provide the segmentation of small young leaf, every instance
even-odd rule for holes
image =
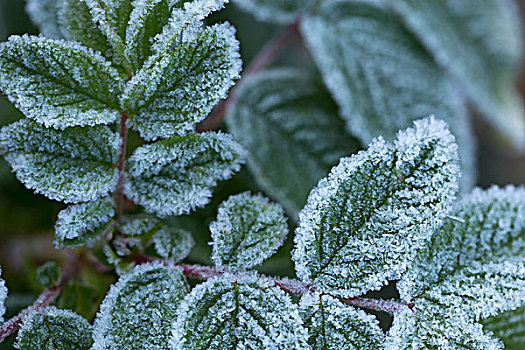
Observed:
[[[156,350],[167,349],[167,345],[171,336],[171,328],[180,302],[189,290],[188,286],[182,273],[177,270],[158,264],[147,263],[136,267],[127,274],[122,276],[116,284],[112,286],[102,304],[95,320],[94,329],[94,343],[92,350],[110,349],[115,350],[141,349]]]
[[[300,212],[293,256],[298,277],[304,281],[312,282],[324,292],[346,297],[356,296],[372,289],[379,289],[390,279],[397,279],[404,273],[414,257],[430,237],[437,225],[448,211],[458,187],[459,168],[456,144],[445,123],[431,118],[414,122],[414,127],[400,133],[395,143],[388,143],[381,138],[372,142],[369,149],[349,158],[343,158],[338,166],[334,167],[328,177],[320,181],[317,187],[310,194],[306,207]]]
[[[105,126],[69,128],[63,131],[48,129],[34,122],[24,119],[0,129],[0,152],[11,166],[17,177],[26,187],[46,196],[51,199],[72,203],[95,200],[104,196],[115,189],[116,185],[118,172],[115,166],[121,141],[118,135]]]
[[[286,294],[280,289],[263,283],[253,278],[246,277],[239,281],[234,281],[226,277],[211,279],[195,287],[182,303],[178,311],[177,319],[173,326],[173,332],[174,336],[171,343],[172,348],[178,350],[190,350],[201,349],[214,350],[245,349],[273,349],[286,350],[309,349],[307,331],[304,327],[297,308]]]
[[[53,307],[49,307],[39,312],[34,311],[27,315],[22,324],[17,337],[17,348],[23,350],[88,350],[93,343],[92,334],[92,327],[84,318],[69,310],[60,310]]]
[[[112,225],[112,219],[116,214],[114,202],[110,197],[92,202],[70,206],[59,213],[57,221],[55,225],[55,233],[56,239],[55,243],[58,248],[70,247],[78,247],[88,244],[101,237],[111,229]]]
[[[213,248],[212,261],[220,268],[224,267],[233,270],[245,270],[259,265],[276,252],[283,243],[288,233],[287,223],[281,206],[270,202],[267,198],[257,195],[251,195],[248,191],[229,198],[219,206],[217,220],[210,224]]]
[[[55,262],[51,261],[44,264],[40,266],[36,269],[36,281],[42,286],[47,288],[52,286],[56,284],[60,280],[61,272],[59,268]]]
[[[235,2],[239,7],[255,16],[258,20],[276,23],[290,23],[297,17],[300,12],[305,10],[315,2],[314,0],[236,0]]]
[[[121,81],[117,71],[99,54],[76,43],[24,35],[23,37],[11,36],[8,41],[0,45],[0,88],[8,97],[26,116],[47,126],[61,129],[72,126],[81,126],[113,123],[117,118],[119,107],[118,97],[121,90]]]
[[[134,236],[140,236],[150,234],[159,229],[162,224],[160,220],[152,216],[148,215],[139,215],[135,216],[125,216],[119,221],[118,226],[119,231],[125,235]]]
[[[309,343],[313,350],[341,350],[345,349],[378,350],[383,349],[385,338],[377,320],[374,316],[365,313],[365,312],[343,304],[338,300],[327,295],[315,295],[307,294],[301,300],[300,310],[302,316],[305,321],[305,325],[309,330]]]
[[[3,321],[3,317],[5,313],[6,309],[5,308],[5,300],[7,299],[7,295],[8,291],[6,285],[5,287],[5,282],[0,276],[0,325]],[[0,275],[1,277],[2,270],[0,266]]]
[[[188,214],[191,210],[208,204],[212,193],[212,188],[216,186],[217,181],[229,179],[239,169],[245,158],[245,152],[239,144],[233,140],[230,135],[218,133],[204,133],[202,134],[189,134],[185,136],[178,136],[149,145],[142,146],[136,150],[127,163],[129,179],[125,187],[125,193],[128,198],[145,207],[147,211],[155,213],[160,216]]]
[[[236,31],[227,23],[214,26],[196,34],[189,34],[184,36],[181,43],[175,46],[158,60],[155,56],[147,62],[139,73],[128,84],[122,98],[122,105],[129,112],[134,114],[132,121],[134,126],[146,140],[150,140],[169,137],[175,134],[184,134],[193,129],[196,123],[204,119],[219,100],[225,97],[227,92],[239,75],[241,68],[241,62],[239,58],[239,44],[234,35]]]
[[[158,255],[166,259],[168,259],[174,262],[178,262],[188,257],[195,243],[192,235],[187,231],[179,229],[172,229],[164,226],[154,233],[153,238],[155,249]]]
[[[345,130],[344,123],[338,116],[338,108],[320,82],[299,71],[279,69],[267,71],[243,81],[237,98],[226,119],[229,129],[240,143],[249,151],[248,164],[256,179],[265,192],[283,204],[294,217],[304,205],[310,191],[342,157],[356,152],[359,148],[359,143]]]
[[[502,313],[497,316],[484,320],[483,321],[484,329],[492,332],[499,338],[503,340],[506,350],[522,350],[525,344],[525,306],[520,308]]]
[[[523,40],[518,8],[511,0],[469,0],[447,1],[401,0],[389,2],[405,21],[407,25],[433,54],[438,62],[449,69],[460,81],[473,101],[477,104],[488,120],[503,132],[507,134],[517,146],[525,147],[525,116],[523,103],[514,88],[514,82],[522,65]]]
[[[58,7],[61,0],[27,0],[26,11],[32,21],[39,29],[42,34],[47,37],[60,39],[62,36],[58,19]]]

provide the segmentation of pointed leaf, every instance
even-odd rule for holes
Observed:
[[[404,273],[414,257],[430,237],[437,224],[448,211],[458,187],[459,170],[456,145],[444,122],[429,118],[414,122],[414,127],[400,133],[395,143],[389,143],[380,138],[374,141],[367,150],[349,158],[343,158],[338,166],[334,167],[328,177],[320,181],[309,196],[307,206],[299,213],[299,225],[296,231],[294,258],[298,278],[313,283],[324,292],[346,297],[356,296],[372,289],[379,289],[390,279],[397,279]]]
[[[217,220],[210,224],[213,249],[212,260],[216,266],[234,270],[246,270],[259,265],[275,253],[284,242],[288,233],[287,222],[282,207],[277,204],[272,203],[266,198],[259,195],[251,195],[248,191],[229,198],[219,206]]]
[[[97,201],[76,205],[70,206],[59,213],[57,221],[55,225],[56,246],[60,248],[69,247],[77,247],[92,243],[95,240],[105,235],[112,227],[113,223],[112,219],[116,213],[114,201],[109,197]]]
[[[239,7],[255,16],[258,20],[265,21],[276,23],[289,23],[298,17],[299,13],[315,3],[315,0],[236,0],[235,2]]]
[[[484,327],[487,331],[492,331],[498,338],[502,339],[507,350],[522,350],[525,344],[525,306],[520,308],[500,314],[483,321]]]
[[[185,136],[178,136],[149,145],[139,147],[127,162],[129,179],[125,187],[125,193],[128,198],[145,207],[147,211],[156,213],[161,216],[188,214],[191,210],[208,204],[212,193],[212,188],[216,186],[217,181],[225,180],[231,177],[234,172],[238,171],[245,158],[245,153],[241,146],[233,140],[230,135],[217,133],[205,133],[201,134],[189,134]]]
[[[222,24],[211,27],[195,34],[183,34],[182,43],[176,45],[158,60],[154,57],[146,63],[143,69],[130,81],[122,98],[123,107],[129,112],[134,114],[132,121],[134,126],[146,140],[150,140],[169,137],[175,134],[184,134],[194,128],[195,124],[204,119],[219,100],[225,97],[227,92],[239,75],[241,68],[241,63],[238,52],[239,44],[234,35],[235,31],[229,24]]]
[[[95,200],[104,196],[113,190],[116,186],[118,172],[116,166],[120,144],[120,137],[105,126],[99,126],[86,128],[76,127],[60,131],[53,129],[48,129],[34,122],[24,119],[3,128],[0,132],[0,152],[11,166],[17,177],[26,187],[46,196],[51,199],[72,203]]]
[[[447,1],[403,0],[389,2],[405,21],[407,25],[433,54],[438,62],[448,69],[459,79],[466,91],[491,123],[501,131],[507,134],[517,146],[525,147],[525,119],[523,103],[514,88],[514,83],[517,78],[522,62],[523,41],[518,7],[510,0],[469,0]]]
[[[51,38],[62,38],[62,33],[59,27],[58,14],[58,9],[60,0],[27,0],[26,10],[31,20],[39,29],[44,36]]]
[[[184,230],[171,228],[164,226],[153,234],[153,240],[155,248],[158,255],[166,259],[168,259],[174,262],[178,262],[188,257],[195,243],[192,235],[188,232]]]
[[[171,344],[173,349],[184,350],[205,349],[209,350],[228,349],[275,349],[284,350],[309,349],[307,342],[308,336],[307,331],[304,327],[297,308],[283,291],[278,288],[267,285],[253,278],[244,278],[240,281],[236,281],[225,278],[213,278],[195,287],[182,303],[179,309],[177,319],[173,326],[174,337]]]
[[[89,350],[93,342],[92,335],[92,327],[84,318],[69,310],[60,310],[53,307],[49,307],[41,311],[34,311],[27,315],[22,324],[17,337],[17,348],[24,350]]]
[[[29,36],[11,36],[7,42],[0,45],[0,88],[25,115],[47,126],[61,129],[71,126],[80,126],[112,123],[117,119],[119,107],[118,97],[121,89],[121,82],[117,72],[102,56],[76,43]]]
[[[157,230],[162,226],[161,221],[153,216],[147,215],[137,215],[133,216],[126,216],[119,220],[118,227],[119,231],[125,235],[134,236],[139,236],[151,234]]]
[[[321,296],[322,295],[305,295],[301,300],[301,312],[302,316],[305,321],[305,325],[309,330],[309,343],[312,347],[312,350],[340,350],[345,349],[378,350],[383,349],[385,338],[377,320],[374,316],[367,314],[363,310],[358,310],[350,306],[342,304],[339,300],[326,295]]]
[[[3,321],[3,317],[5,313],[6,309],[5,308],[5,300],[7,299],[7,295],[8,291],[6,286],[5,285],[5,281],[0,277],[0,325]],[[0,276],[1,276],[2,271],[0,266]]]
[[[229,129],[240,143],[249,151],[248,164],[260,186],[271,196],[284,205],[288,212],[296,216],[298,211],[305,205],[309,192],[340,158],[356,152],[359,148],[359,143],[344,129],[344,123],[338,116],[338,108],[320,82],[299,71],[279,69],[267,71],[243,81],[235,102],[226,119]]]
[[[36,269],[36,281],[42,286],[47,288],[52,286],[59,282],[61,275],[61,271],[54,261],[50,261],[40,266]]]
[[[141,349],[156,350],[166,349],[171,335],[171,327],[176,315],[176,311],[182,298],[187,294],[189,288],[182,273],[177,270],[158,264],[149,263],[136,267],[127,274],[121,277],[117,283],[112,286],[101,306],[94,323],[94,343],[92,350],[110,349],[115,350]]]

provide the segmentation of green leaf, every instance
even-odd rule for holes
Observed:
[[[11,166],[17,177],[26,187],[46,196],[51,199],[72,203],[95,200],[104,196],[115,189],[118,173],[115,165],[118,159],[118,153],[121,141],[118,135],[105,126],[100,126],[84,128],[80,127],[69,128],[63,131],[48,129],[34,122],[24,119],[0,129],[0,152]]]
[[[307,331],[303,326],[297,307],[281,289],[269,285],[255,279],[246,277],[238,281],[226,277],[211,279],[195,287],[182,303],[178,311],[177,319],[173,326],[174,337],[171,344],[173,349],[182,350],[205,349],[209,350],[250,349],[275,349],[284,350],[309,349],[307,342],[308,336]]]
[[[153,234],[153,238],[154,246],[157,254],[163,258],[168,259],[174,262],[178,262],[188,257],[195,243],[193,237],[189,232],[184,230],[171,228],[164,226]]]
[[[217,267],[232,270],[246,270],[259,265],[275,253],[284,242],[288,233],[287,222],[282,207],[277,204],[272,203],[266,198],[259,195],[251,195],[248,191],[229,198],[219,206],[217,220],[210,224],[213,249],[212,260]]]
[[[298,17],[299,13],[305,10],[314,4],[315,0],[236,0],[235,2],[239,7],[255,16],[258,20],[284,24],[291,22]]]
[[[178,136],[149,145],[142,146],[136,150],[127,163],[129,179],[125,186],[125,193],[128,198],[145,207],[147,211],[155,213],[160,216],[177,215],[187,214],[194,209],[206,205],[210,200],[212,193],[212,188],[216,186],[217,181],[229,179],[239,169],[245,158],[245,152],[239,144],[233,140],[230,135],[218,133],[204,133],[202,134],[189,134],[185,136]]]
[[[362,311],[341,303],[340,301],[327,295],[311,294],[313,295],[305,295],[301,300],[300,310],[306,326],[309,330],[309,343],[313,350],[341,350],[346,349],[377,350],[384,349],[384,345],[385,337],[376,318]]]
[[[177,270],[158,264],[149,263],[136,267],[127,274],[122,276],[116,284],[112,286],[101,306],[94,323],[94,344],[92,350],[110,349],[117,350],[146,349],[150,350],[159,349],[166,349],[171,335],[171,327],[176,315],[176,311],[182,298],[188,293],[189,289],[184,276]]]
[[[62,38],[62,33],[60,29],[59,21],[57,16],[59,4],[62,0],[27,0],[26,10],[31,20],[39,29],[44,36],[51,38]]]
[[[338,166],[334,167],[328,177],[320,181],[317,187],[311,192],[306,207],[299,213],[299,224],[296,231],[294,258],[298,277],[304,281],[311,282],[324,292],[339,296],[350,297],[381,288],[389,280],[399,279],[429,238],[440,221],[447,213],[458,188],[459,168],[456,144],[445,123],[431,118],[414,122],[414,127],[401,132],[393,144],[379,138],[373,141],[368,150],[348,158],[343,158]]]
[[[152,216],[148,215],[136,215],[134,216],[125,216],[119,221],[118,226],[119,231],[125,235],[132,236],[139,236],[152,234],[154,232],[159,229],[162,224],[160,220]]]
[[[5,287],[5,282],[1,277],[0,279],[0,325],[3,321],[3,317],[5,313],[6,310],[5,305],[5,300],[7,299],[7,295],[8,291],[6,285]],[[0,276],[1,276],[2,270],[0,265]]]
[[[113,218],[116,213],[114,201],[109,197],[92,202],[70,206],[59,213],[57,221],[55,225],[55,233],[56,239],[55,243],[58,248],[73,247],[77,247],[89,244],[108,233],[113,226]]]
[[[146,63],[142,69],[128,84],[122,98],[122,104],[125,110],[134,115],[132,121],[133,125],[146,140],[151,140],[169,137],[175,134],[184,134],[194,129],[195,125],[205,118],[219,100],[225,97],[227,92],[239,75],[241,68],[241,62],[239,58],[239,44],[234,35],[235,31],[228,23],[213,26],[197,33],[184,33],[181,43],[173,46],[171,50],[157,60],[154,56]]]
[[[503,189],[493,187],[486,191],[477,189],[459,203],[449,219],[434,234],[426,249],[419,255],[411,269],[398,285],[401,297],[408,301],[420,297],[432,300],[436,303],[453,309],[466,310],[475,318],[485,318],[503,311],[513,309],[525,304],[525,188],[509,186]]]
[[[9,98],[26,116],[47,126],[61,129],[72,126],[80,126],[112,123],[117,119],[119,107],[118,97],[122,86],[118,73],[102,56],[76,43],[31,36],[11,36],[7,42],[0,45],[0,88]]]
[[[60,280],[61,272],[59,268],[54,261],[50,261],[40,266],[36,270],[36,280],[41,286],[46,287],[50,287],[56,284]]]
[[[86,350],[90,349],[93,342],[91,325],[82,317],[68,310],[60,310],[53,307],[49,307],[41,311],[34,311],[24,318],[23,322],[17,337],[17,348],[23,350]]]
[[[483,320],[484,328],[489,331],[493,332],[498,338],[502,339],[507,350],[523,350],[525,343],[525,306],[514,310],[505,312],[485,320]]]
[[[293,216],[305,205],[309,192],[340,158],[356,152],[359,148],[359,143],[344,129],[344,123],[338,116],[338,108],[320,82],[300,71],[279,69],[266,71],[252,78],[248,78],[242,82],[237,99],[227,116],[228,127],[238,141],[249,151],[248,164],[257,181],[264,191],[284,205]]]
[[[518,76],[522,65],[523,39],[518,7],[510,0],[469,0],[447,1],[402,0],[389,2],[404,20],[407,25],[423,43],[441,65],[449,69],[458,79],[470,97],[478,106],[480,110],[493,125],[508,136],[517,146],[525,147],[525,119],[523,102],[514,87],[514,83]]]

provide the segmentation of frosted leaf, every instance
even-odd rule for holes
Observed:
[[[25,35],[21,36],[11,36],[8,41],[0,45],[0,88],[16,106],[28,117],[50,127],[62,129],[71,126],[80,126],[112,123],[117,119],[119,107],[118,97],[121,90],[121,81],[117,71],[99,54],[76,43]]]
[[[340,158],[352,154],[358,150],[360,144],[345,131],[344,123],[338,116],[338,108],[320,82],[300,71],[279,69],[267,71],[243,81],[235,103],[230,109],[226,119],[229,129],[235,137],[249,152],[247,163],[260,186],[272,197],[279,201],[294,217],[305,204],[309,192]]]
[[[136,267],[127,274],[123,275],[116,284],[112,285],[110,290],[102,303],[94,324],[94,344],[92,350],[110,349],[115,350],[142,349],[146,350],[167,349],[167,345],[171,336],[171,327],[176,315],[176,311],[182,299],[187,293],[189,289],[184,276],[177,270],[153,262]]]
[[[522,53],[523,49],[520,18],[518,7],[509,0],[458,0],[438,1],[416,0],[403,0],[389,2],[405,21],[407,25],[422,41],[428,50],[432,52],[438,62],[449,69],[461,82],[466,91],[491,123],[510,138],[518,146],[525,147],[525,120],[523,103],[514,87],[514,82],[519,73],[522,63]]]
[[[136,203],[145,207],[147,211],[155,213],[161,217],[186,214],[193,210],[209,203],[212,193],[212,188],[216,186],[217,181],[229,179],[239,169],[245,158],[245,152],[239,144],[233,140],[230,135],[218,133],[205,133],[201,134],[189,134],[185,136],[177,136],[153,144],[139,147],[129,159],[127,163],[129,179],[125,186],[125,195]]]
[[[184,259],[190,254],[195,242],[192,235],[188,232],[184,230],[171,228],[164,226],[153,234],[153,240],[155,249],[158,255],[166,259],[176,262],[182,261]]]
[[[7,295],[8,291],[6,286],[5,285],[5,281],[0,277],[0,325],[3,321],[3,317],[5,313],[6,309],[5,308],[5,300],[7,299]],[[0,276],[1,276],[2,271],[0,266]]]
[[[414,257],[430,237],[440,221],[447,213],[458,187],[459,168],[457,156],[457,147],[445,123],[432,117],[415,122],[414,127],[401,132],[393,144],[379,138],[373,141],[368,150],[348,158],[343,158],[338,166],[334,167],[328,177],[320,181],[310,194],[307,204],[299,215],[299,223],[296,233],[293,257],[298,277],[304,281],[311,282],[324,292],[346,297],[356,296],[372,289],[378,289],[391,279],[398,279],[410,265]]]
[[[145,64],[144,68],[131,80],[126,89],[122,98],[123,107],[129,112],[134,114],[132,121],[134,126],[146,140],[150,140],[169,137],[175,134],[184,134],[188,131],[193,130],[196,124],[205,118],[219,100],[225,97],[227,92],[239,75],[241,68],[241,63],[238,52],[239,44],[234,35],[235,31],[229,24],[221,24],[206,29],[176,46],[156,63],[153,58]]]
[[[236,0],[235,3],[244,10],[250,13],[258,19],[262,21],[266,21],[276,23],[288,23],[293,21],[298,16],[300,12],[305,10],[316,2],[313,0]]]
[[[245,270],[259,265],[275,253],[284,242],[288,233],[287,222],[282,208],[279,204],[272,203],[266,198],[259,195],[251,195],[248,191],[231,197],[219,206],[217,220],[210,224],[213,249],[212,260],[216,266],[220,268],[224,267],[231,270]]]
[[[525,306],[520,308],[502,313],[495,317],[492,317],[483,321],[484,329],[493,332],[498,338],[502,339],[507,350],[522,350],[525,344]]]
[[[54,38],[62,38],[62,33],[59,27],[57,15],[59,4],[62,0],[27,0],[26,10],[31,20],[39,29],[41,33],[47,37]]]
[[[103,236],[111,230],[113,226],[113,218],[116,213],[114,201],[109,196],[97,201],[71,206],[59,212],[55,227],[55,245],[59,248],[83,246],[89,244]]]
[[[39,312],[35,311],[30,313],[25,317],[18,333],[16,347],[22,350],[86,350],[90,349],[93,343],[92,334],[92,328],[86,319],[71,311],[67,310],[61,310],[54,307],[49,307]]]
[[[434,234],[428,246],[417,258],[412,268],[398,285],[401,296],[405,301],[421,296],[432,299],[438,297],[443,305],[462,304],[461,309],[469,307],[474,317],[486,317],[503,310],[515,308],[525,303],[525,257],[525,188],[509,186],[504,189],[493,187],[485,191],[478,189],[458,203],[454,212]],[[439,296],[444,293],[448,295]]]
[[[341,303],[340,301],[327,295],[309,294],[304,296],[301,300],[300,310],[306,326],[309,330],[309,342],[313,350],[379,350],[384,348],[385,337],[376,318],[362,311]]]
[[[47,288],[52,286],[58,283],[60,279],[61,275],[61,271],[54,261],[50,261],[43,264],[36,269],[36,281],[42,286]]]
[[[121,141],[118,135],[105,126],[69,128],[63,131],[48,129],[34,122],[24,119],[0,129],[0,153],[12,167],[18,179],[28,188],[51,199],[71,203],[95,200],[104,196],[115,189],[118,175],[116,165]]]
[[[387,336],[386,349],[391,350],[422,350],[426,349],[453,350],[496,350],[503,349],[503,345],[500,340],[485,332],[480,324],[473,323],[467,318],[459,316],[453,316],[446,313],[442,313],[429,305],[420,305],[422,309],[412,313],[412,312],[401,313],[394,315],[394,322]]]
[[[119,231],[125,235],[134,236],[139,236],[151,234],[162,226],[162,222],[158,219],[152,216],[148,215],[137,215],[133,216],[125,216],[119,221],[118,226]]]
[[[281,289],[249,277],[243,278],[237,281],[226,277],[211,279],[197,286],[187,296],[181,304],[176,321],[173,326],[173,337],[170,348],[178,350],[189,350],[204,349],[209,350],[250,349],[303,350],[310,349],[307,343],[308,335],[299,314],[297,307]]]

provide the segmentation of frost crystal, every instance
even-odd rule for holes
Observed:
[[[293,21],[298,16],[301,11],[305,10],[316,2],[313,0],[236,0],[235,2],[239,7],[255,16],[258,19],[262,21],[267,21],[277,23],[288,23]]]
[[[129,112],[134,114],[133,125],[146,140],[150,140],[169,137],[175,134],[184,134],[188,131],[193,129],[195,124],[204,119],[219,100],[225,97],[227,92],[239,75],[241,68],[241,63],[238,52],[239,44],[235,37],[235,29],[226,23],[214,26],[196,34],[183,36],[181,43],[172,47],[169,52],[159,58],[155,56],[145,63],[144,67],[128,84],[122,98],[122,105]]]
[[[525,342],[525,306],[515,310],[509,311],[483,321],[484,329],[491,331],[499,338],[503,340],[506,349],[512,349],[517,350],[522,349]]]
[[[57,15],[60,0],[27,0],[26,11],[34,24],[39,28],[41,33],[47,37],[54,38],[62,38],[62,33],[59,27]]]
[[[118,135],[105,126],[69,128],[63,131],[48,129],[34,122],[24,119],[3,128],[0,132],[0,155],[4,155],[16,174],[17,178],[29,188],[52,199],[72,203],[95,200],[104,196],[116,188],[117,174],[116,165],[121,140]]]
[[[150,234],[159,229],[162,225],[161,221],[154,217],[149,215],[137,215],[135,216],[125,216],[120,220],[118,224],[118,228],[120,232],[126,235],[133,236],[138,236]]]
[[[525,147],[525,120],[523,103],[514,88],[514,81],[522,64],[523,39],[521,32],[522,28],[516,5],[510,0],[466,0],[456,1],[398,0],[388,2],[399,13],[406,23],[434,55],[437,61],[450,70],[460,81],[474,102],[478,105],[489,121],[511,138],[517,146]]]
[[[0,277],[0,325],[3,321],[3,317],[5,313],[6,309],[5,308],[5,300],[7,299],[7,295],[8,291],[6,286],[5,285],[5,281]],[[1,276],[2,271],[0,266],[0,276]]]
[[[348,350],[356,349],[363,350],[379,350],[384,348],[384,335],[376,318],[350,306],[342,304],[339,300],[326,295],[322,296],[317,294],[309,294],[304,296],[301,300],[300,310],[306,326],[309,330],[309,343],[312,347],[312,350]]]
[[[176,321],[173,326],[173,338],[171,344],[172,348],[178,350],[187,350],[204,349],[211,350],[248,349],[305,350],[310,348],[307,343],[308,337],[307,331],[304,327],[297,308],[288,296],[280,289],[250,277],[237,281],[227,278],[210,279],[194,288],[181,304]]]
[[[256,179],[264,191],[284,205],[288,212],[295,217],[300,209],[305,205],[308,194],[321,178],[327,174],[331,167],[337,164],[340,158],[356,152],[359,148],[359,143],[345,130],[344,123],[338,116],[338,108],[320,82],[304,73],[296,70],[277,69],[264,72],[252,78],[247,77],[242,83],[235,102],[226,119],[229,129],[240,143],[249,151],[248,164]]]
[[[90,243],[106,234],[112,227],[112,219],[115,214],[115,206],[113,200],[109,197],[93,202],[70,206],[59,213],[57,221],[55,225],[55,233],[56,239],[55,243],[58,248],[71,247],[79,247]]]
[[[245,152],[239,144],[234,141],[230,135],[218,133],[204,133],[202,134],[189,134],[185,136],[178,136],[149,145],[138,148],[128,161],[128,172],[129,178],[125,188],[126,195],[135,202],[145,207],[147,211],[163,216],[188,214],[193,209],[206,205],[210,200],[212,189],[218,181],[230,178],[234,172],[238,171],[245,157]]]
[[[217,220],[210,224],[213,248],[212,261],[219,267],[225,267],[232,270],[242,270],[249,269],[258,265],[275,253],[283,243],[288,233],[287,223],[281,206],[270,202],[267,198],[257,195],[251,195],[248,191],[238,195],[232,196],[220,205],[218,212]]]
[[[298,277],[304,281],[310,281],[325,292],[347,297],[358,295],[373,289],[379,289],[389,279],[397,279],[406,271],[414,257],[430,237],[437,225],[448,211],[458,187],[459,169],[456,144],[445,123],[432,117],[414,122],[414,127],[400,132],[395,143],[389,143],[381,138],[374,140],[368,149],[348,158],[343,158],[338,166],[334,167],[328,177],[320,181],[317,187],[311,192],[306,207],[299,213],[299,224],[296,232],[293,256]]]
[[[122,89],[122,83],[116,69],[99,54],[76,43],[24,35],[23,37],[11,36],[7,42],[0,44],[0,88],[15,105],[28,117],[34,119],[48,127],[63,129],[70,126],[77,126],[107,124],[114,122],[118,116],[119,104],[118,98]]]
[[[179,271],[159,264],[146,264],[136,267],[127,274],[122,276],[116,284],[112,286],[101,306],[94,325],[94,343],[92,350],[110,349],[115,350],[141,349],[148,350],[166,350],[171,334],[171,327],[176,315],[176,310],[181,300],[185,296],[189,289],[184,277]]]
[[[89,350],[93,342],[92,337],[92,327],[84,318],[69,310],[60,310],[53,307],[49,307],[39,312],[33,311],[24,318],[22,325],[18,333],[16,347],[22,350]]]
[[[189,232],[179,229],[171,229],[165,226],[164,226],[154,233],[153,238],[155,249],[158,255],[166,259],[176,262],[182,261],[184,259],[190,254],[195,243],[193,237]]]

